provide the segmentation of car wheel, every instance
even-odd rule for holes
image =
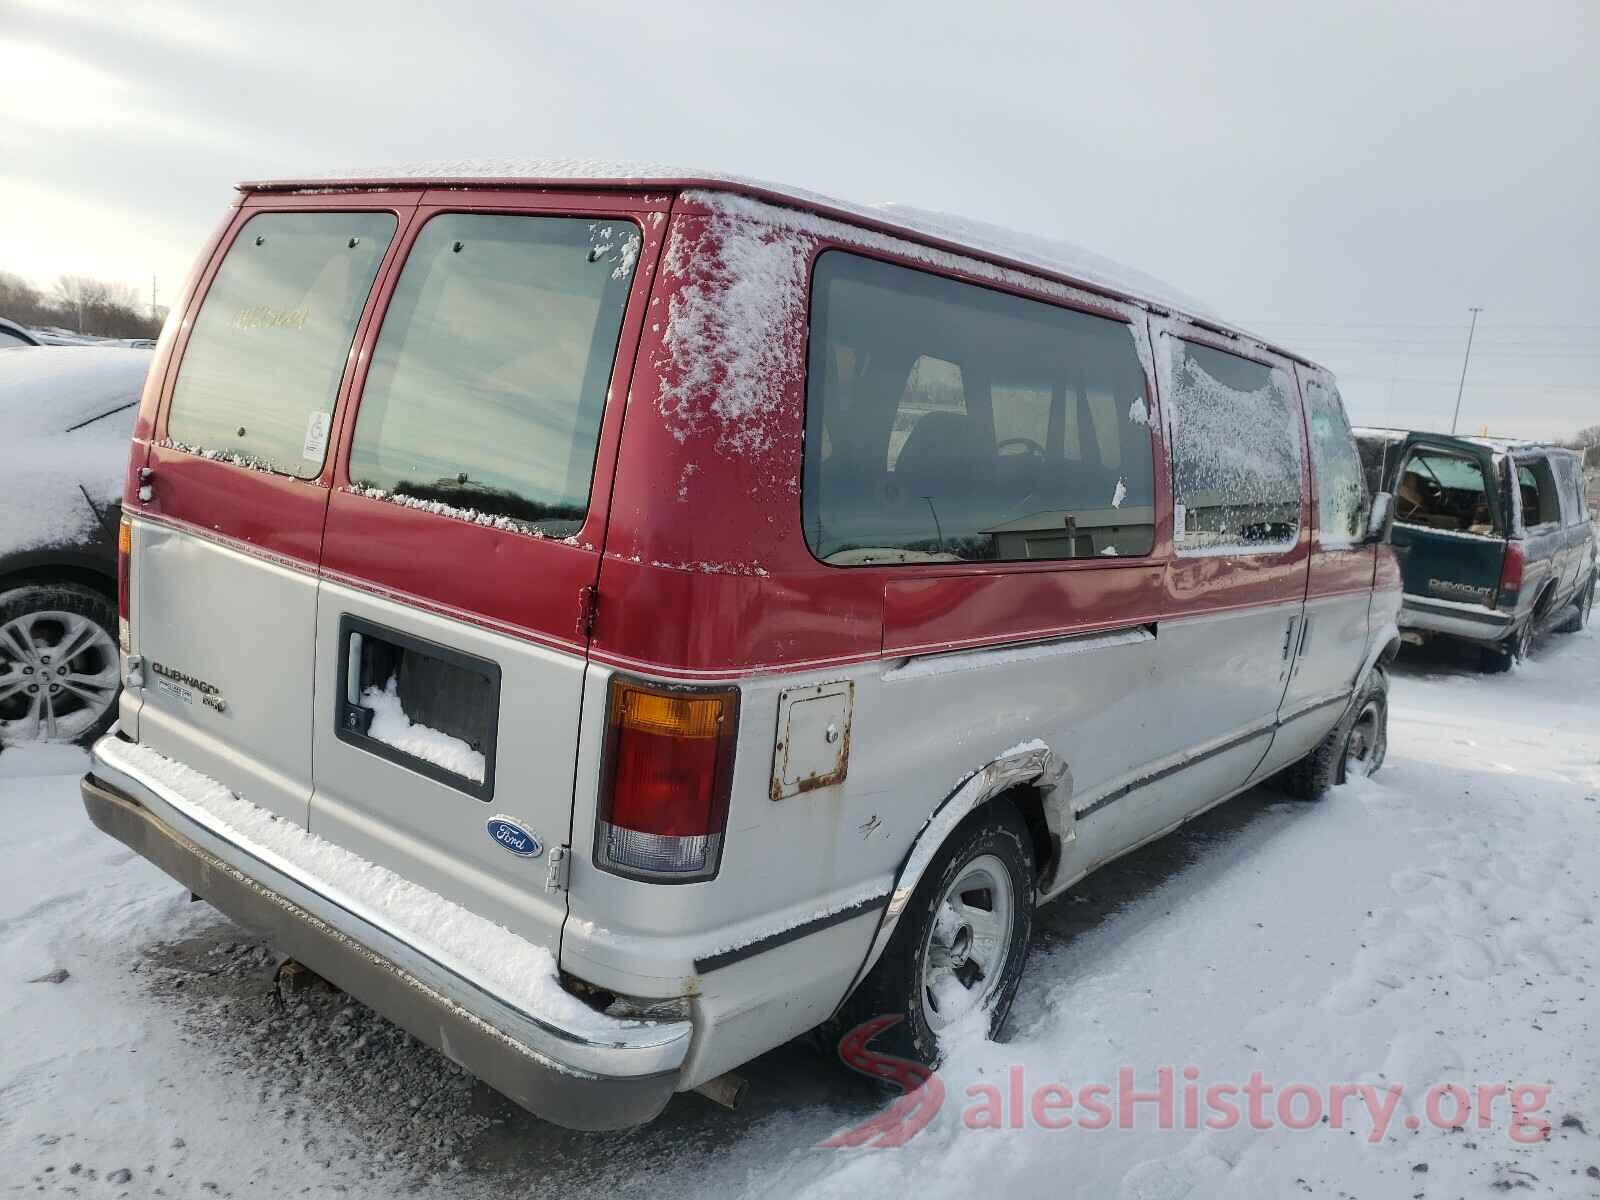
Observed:
[[[1480,648],[1480,669],[1485,674],[1503,673],[1510,670],[1520,661],[1527,657],[1533,641],[1533,630],[1535,617],[1531,617],[1500,643]]]
[[[1343,783],[1350,779],[1370,777],[1382,767],[1387,751],[1387,676],[1380,670],[1374,670],[1372,681],[1365,690],[1344,740],[1344,748],[1338,764],[1337,781]]]
[[[846,1031],[878,1016],[895,1015],[905,1018],[874,1039],[883,1050],[933,1066],[939,1061],[939,1034],[977,1010],[985,1011],[988,1036],[1000,1029],[1018,989],[1031,934],[1037,892],[1032,836],[1011,804],[997,801],[981,808],[958,829],[931,863],[914,892],[880,960],[845,1005],[833,1024]]]
[[[0,593],[0,744],[13,745],[34,742],[87,742],[105,732],[115,719],[120,682],[120,664],[116,639],[117,615],[113,602],[89,588],[74,583],[29,584]]]
[[[1345,782],[1348,778],[1372,775],[1381,767],[1387,749],[1387,675],[1381,667],[1375,667],[1354,706],[1308,755],[1280,772],[1275,778],[1276,785],[1293,797],[1309,802],[1321,800],[1334,785]]]
[[[1588,624],[1592,610],[1597,583],[1592,577],[1587,586],[1574,603],[1574,613],[1561,625],[1556,630],[1563,633],[1577,633],[1582,631]]]

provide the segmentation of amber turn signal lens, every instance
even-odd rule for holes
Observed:
[[[617,699],[616,716],[623,727],[636,732],[687,738],[715,738],[721,733],[725,706],[722,696],[689,698],[623,687]]]

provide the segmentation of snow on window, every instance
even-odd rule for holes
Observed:
[[[1368,504],[1362,464],[1338,392],[1328,388],[1317,378],[1307,380],[1307,413],[1311,453],[1318,493],[1318,538],[1321,545],[1332,548],[1347,547],[1357,543],[1365,534]]]
[[[271,459],[257,455],[225,450],[213,450],[175,440],[169,437],[158,443],[162,448],[171,449],[205,458],[210,461],[225,462],[242,468],[277,474],[290,474],[288,470],[279,466]]]
[[[1280,369],[1168,335],[1162,339],[1166,350],[1165,383],[1172,433],[1174,500],[1183,517],[1176,531],[1180,550],[1187,552],[1281,552],[1294,544],[1300,524],[1301,444],[1299,409],[1286,373]]]
[[[478,783],[484,782],[486,766],[486,756],[461,739],[412,721],[405,712],[399,694],[397,677],[392,676],[382,689],[371,685],[361,695],[362,704],[374,713],[366,736],[391,747]]]
[[[353,483],[346,490],[355,495],[471,522],[507,532],[515,532],[538,538],[546,536],[541,530],[521,520],[466,507],[451,505],[438,500],[424,499],[399,492],[391,492],[380,488]],[[575,542],[575,536],[564,539],[570,544]]]

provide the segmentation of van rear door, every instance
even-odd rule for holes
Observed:
[[[145,661],[145,682],[138,726],[140,741],[215,778],[283,818],[304,824],[311,787],[311,722],[318,557],[332,468],[326,452],[354,345],[414,194],[364,201],[341,197],[339,211],[241,209],[196,292],[197,304],[180,332],[146,464],[148,499],[132,507],[132,651]]]
[[[663,222],[648,219],[670,205],[617,194],[443,192],[424,196],[357,386],[359,402],[345,425],[327,521],[317,622],[317,694],[310,830],[554,950],[567,909],[556,852],[569,845],[584,670],[622,405],[627,388]]]

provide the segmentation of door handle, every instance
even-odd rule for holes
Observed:
[[[1299,616],[1290,618],[1286,631],[1281,654],[1282,661],[1289,661],[1291,654],[1291,650],[1295,645],[1295,636],[1300,620]]]

